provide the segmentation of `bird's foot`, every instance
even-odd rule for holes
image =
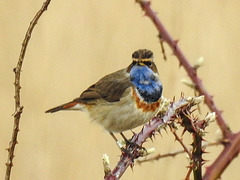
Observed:
[[[136,158],[144,156],[147,152],[147,150],[146,149],[135,142],[134,143],[131,139],[129,140],[125,137],[123,133],[120,133],[124,140],[125,141],[121,141],[117,140],[117,139],[114,135],[114,134],[110,132],[110,134],[113,138],[117,144],[123,154],[127,154],[130,158],[131,156],[132,162],[133,162],[135,158],[136,160]]]
[[[135,142],[134,143],[131,139],[129,140],[125,137],[123,133],[120,133],[124,140],[126,145],[124,149],[123,147],[121,148],[120,148],[122,152],[127,154],[131,157],[133,158],[131,159],[135,159],[142,156],[147,153],[147,150],[146,149]]]

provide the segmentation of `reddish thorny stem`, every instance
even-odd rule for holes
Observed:
[[[163,41],[168,44],[179,61],[181,66],[183,66],[189,76],[195,85],[196,90],[202,95],[204,95],[206,104],[211,111],[216,113],[216,120],[218,125],[222,132],[225,142],[224,140],[223,146],[224,144],[224,149],[213,163],[212,165],[207,168],[203,179],[209,180],[209,179],[213,180],[219,178],[225,169],[238,154],[240,150],[240,133],[232,133],[226,123],[222,115],[222,111],[218,109],[213,100],[213,98],[206,90],[202,83],[201,79],[197,75],[196,69],[192,67],[187,59],[179,47],[176,40],[171,37],[154,11],[152,10],[150,1],[144,0],[136,0],[140,5],[146,16],[150,18],[157,29],[159,34],[160,42]],[[118,173],[117,175],[121,174],[122,175],[128,166],[131,165],[131,159],[128,157],[122,155],[118,164],[112,172],[109,178],[104,179],[120,179],[116,176],[114,176],[114,173]]]
[[[178,41],[174,40],[169,34],[164,26],[159,19],[156,14],[152,9],[149,1],[139,1],[140,4],[142,9],[145,13],[145,15],[149,17],[153,22],[158,31],[161,36],[161,40],[167,43],[171,48],[173,52],[173,53],[178,59],[180,63],[184,68],[188,74],[188,75],[194,83],[196,87],[195,87],[198,92],[205,97],[205,102],[211,111],[216,113],[216,116],[217,122],[224,136],[229,137],[227,136],[231,133],[227,125],[222,116],[222,114],[215,104],[212,97],[206,90],[202,83],[201,79],[197,76],[196,71],[196,69],[192,67],[187,59],[179,47],[177,43]]]
[[[177,42],[170,36],[165,28],[159,19],[156,15],[156,13],[152,10],[150,2],[146,0],[140,0],[136,2],[138,2],[145,13],[153,22],[159,33],[161,38],[160,41],[164,41],[170,46],[173,51],[173,53],[178,59],[180,63],[184,68],[191,79],[194,82],[196,90],[201,94],[205,96],[205,102],[211,111],[215,112],[217,116],[216,120],[222,132],[225,139],[223,143],[224,149],[213,163],[212,165],[207,168],[203,179],[217,179],[222,174],[225,169],[238,154],[240,150],[240,132],[236,133],[232,133],[228,127],[223,117],[221,111],[217,107],[214,102],[212,96],[207,92],[202,83],[201,79],[197,77],[196,70],[190,64],[178,46]],[[128,156],[122,155],[120,160],[118,164],[109,177],[104,179],[118,179],[119,175],[122,175],[128,166],[132,164],[132,159]],[[5,179],[9,179],[10,177],[12,162],[16,140],[12,140],[8,149],[10,161],[9,159],[7,163],[6,162],[7,168]],[[20,98],[16,97],[16,112],[14,117],[16,120],[16,127],[13,134],[16,134],[15,139],[16,139],[18,131],[18,127],[20,118],[22,111],[23,106],[20,106]],[[46,0],[41,10],[37,14],[31,26],[28,30],[29,31],[26,36],[27,42],[29,39],[34,26],[41,15],[46,9],[51,0]],[[139,145],[143,143],[145,138],[149,137],[152,131],[147,128],[142,130],[138,135],[134,136]],[[15,73],[20,74],[21,67],[24,56],[27,45],[27,43],[23,48],[23,53],[21,53],[19,61],[21,64],[17,67],[20,67],[19,69],[14,69]],[[17,81],[17,85],[15,84],[17,88],[16,92],[20,95],[20,88],[19,81]],[[157,121],[161,122],[160,119],[153,119],[152,123]],[[20,80],[20,77],[16,78]],[[150,129],[151,129],[150,123],[149,125]]]
[[[168,110],[162,118],[156,117],[153,118],[149,123],[145,124],[140,133],[136,134],[132,137],[131,141],[139,146],[141,146],[145,142],[147,138],[151,137],[156,130],[159,126],[176,118],[176,115],[177,111],[181,111],[184,109],[191,108],[187,102],[185,98],[181,98],[178,102],[172,103]],[[112,172],[106,175],[104,179],[107,180],[116,180],[120,179],[120,178],[128,167],[129,166],[133,166],[132,158],[133,159],[134,159],[138,157],[138,153],[136,148],[135,150],[131,151],[132,154],[127,153],[123,153],[120,158],[120,160],[116,166],[112,171]]]
[[[197,75],[196,70],[191,66],[189,62],[180,49],[177,43],[169,34],[154,11],[152,10],[150,1],[144,0],[137,1],[140,5],[146,16],[150,18],[157,29],[161,38],[160,41],[166,42],[171,48],[174,54],[177,58],[186,71],[188,75],[194,83],[197,91],[201,94],[205,96],[205,102],[210,110],[216,113],[216,120],[220,129],[221,129],[223,136],[226,141],[223,143],[224,147],[223,151],[221,153],[211,166],[207,168],[203,179],[215,179],[219,177],[230,163],[238,154],[240,150],[240,133],[232,133],[226,123],[222,115],[222,111],[218,109],[213,100],[213,98],[206,90],[202,83],[201,79]]]

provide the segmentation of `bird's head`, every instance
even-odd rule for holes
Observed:
[[[129,79],[138,95],[138,96],[146,102],[151,103],[158,101],[162,94],[162,84],[159,78],[156,65],[153,61],[153,55],[152,51],[144,49],[139,49],[141,50],[135,51],[132,55],[132,59],[133,59],[132,63],[128,66],[127,72],[129,72],[130,77]]]
[[[157,68],[154,62],[153,61],[153,52],[149,50],[145,49],[140,49],[136,51],[132,54],[132,62],[129,66],[127,70],[129,73],[131,69],[134,66],[146,66],[152,70],[153,72],[158,73]]]

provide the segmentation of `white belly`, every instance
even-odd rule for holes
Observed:
[[[143,109],[141,109],[137,108],[137,104],[135,102],[133,96],[132,98],[132,89],[129,89],[131,92],[130,94],[128,90],[127,96],[123,97],[120,101],[116,102],[110,102],[102,101],[98,103],[90,108],[89,109],[89,114],[92,120],[102,125],[107,131],[112,132],[122,132],[126,130],[132,129],[145,123],[149,121],[156,113],[158,109],[154,110],[156,111],[143,112]]]

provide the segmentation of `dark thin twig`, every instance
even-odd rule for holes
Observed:
[[[202,155],[203,152],[202,147],[202,137],[197,133],[193,133],[193,140],[194,140],[192,144],[193,148],[192,153],[192,165],[194,180],[201,180],[202,178],[202,166],[203,162]]]
[[[184,150],[188,155],[191,160],[192,158],[192,154],[191,153],[183,142],[181,138],[177,135],[176,130],[172,128],[170,128],[172,133],[173,133],[173,134],[175,138],[175,140],[176,140],[180,143]]]
[[[160,34],[159,36],[160,42],[161,51],[162,51],[163,58],[166,62],[167,59],[167,56],[166,55],[164,46],[162,37],[161,36]]]
[[[184,179],[185,180],[190,180],[190,176],[192,171],[192,167],[188,167],[188,170],[186,175]]]
[[[20,77],[22,66],[26,51],[28,43],[31,37],[32,32],[39,19],[43,13],[43,12],[47,10],[48,5],[49,5],[51,0],[46,0],[43,4],[41,8],[37,13],[31,22],[26,33],[22,46],[20,54],[16,68],[14,68],[15,78],[14,87],[15,85],[15,97],[14,95],[15,101],[15,113],[13,114],[14,118],[14,123],[11,141],[10,140],[9,147],[8,149],[7,147],[8,155],[6,166],[5,180],[9,180],[11,175],[11,171],[13,164],[14,153],[15,147],[17,143],[17,138],[19,130],[19,124],[21,115],[23,111],[23,107],[20,102],[20,88],[21,90],[20,81]]]
[[[201,180],[202,178],[202,167],[203,161],[202,156],[203,152],[202,147],[202,135],[208,123],[207,124],[205,120],[197,120],[199,119],[195,117],[190,114],[190,112],[186,111],[187,112],[183,112],[183,116],[181,124],[184,128],[184,132],[187,131],[191,134],[192,134],[193,139],[192,146],[190,162],[190,166],[189,166],[192,170],[193,172],[194,180]]]
[[[184,150],[179,150],[174,152],[162,154],[157,154],[156,156],[149,158],[141,160],[139,160],[135,161],[139,164],[145,163],[146,162],[157,161],[164,158],[170,157],[174,157],[181,154],[186,153],[186,151]],[[216,146],[221,144],[221,142],[215,142],[211,143],[208,143],[202,146],[204,148],[212,146]],[[189,151],[192,151],[192,149],[189,149]]]

